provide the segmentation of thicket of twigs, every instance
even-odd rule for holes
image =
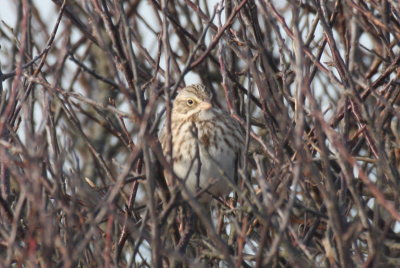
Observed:
[[[400,9],[398,1],[261,1],[151,0],[31,1],[10,1],[15,8],[16,25],[1,22],[0,155],[0,266],[33,267],[152,267],[211,265],[226,267],[400,267],[399,159],[400,155],[399,65]],[[207,237],[194,233],[180,212],[185,201],[178,199],[162,202],[158,194],[165,183],[162,171],[168,164],[162,154],[157,136],[165,115],[169,113],[173,94],[183,85],[200,81],[216,93],[218,105],[228,110],[256,142],[258,150],[249,152],[246,144],[238,169],[239,181],[230,196],[215,202],[213,216],[216,233]]]

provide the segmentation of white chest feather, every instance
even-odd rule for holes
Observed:
[[[197,122],[195,127],[189,124],[181,126],[180,133],[185,133],[179,141],[173,137],[174,147],[173,153],[174,163],[174,171],[180,178],[184,180],[187,189],[193,193],[200,189],[208,189],[200,198],[199,201],[206,201],[212,198],[210,194],[217,196],[227,194],[230,190],[229,181],[233,182],[235,171],[235,165],[239,146],[234,137],[228,133],[229,131],[220,124],[210,120]]]

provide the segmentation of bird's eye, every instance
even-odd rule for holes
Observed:
[[[193,105],[194,101],[193,100],[189,98],[187,101],[187,103],[189,106]]]

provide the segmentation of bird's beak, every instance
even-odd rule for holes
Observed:
[[[203,102],[200,103],[198,107],[202,110],[207,110],[211,108],[212,106],[212,104],[208,102],[203,101]]]

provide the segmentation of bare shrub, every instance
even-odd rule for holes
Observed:
[[[33,1],[4,1],[13,7],[14,26],[4,21],[0,25],[1,88],[0,96],[0,267],[168,267],[172,266],[269,267],[400,267],[399,159],[400,155],[399,71],[400,8],[397,1],[260,1],[249,0],[235,1],[149,0]],[[165,117],[170,115],[172,98],[180,87],[200,81],[214,91],[218,105],[227,109],[246,131],[246,141],[238,170],[238,181],[229,197],[215,201],[212,214],[215,231],[206,236],[191,229],[189,211],[198,211],[177,196],[168,198],[163,171],[171,168],[161,151],[157,135]]]

